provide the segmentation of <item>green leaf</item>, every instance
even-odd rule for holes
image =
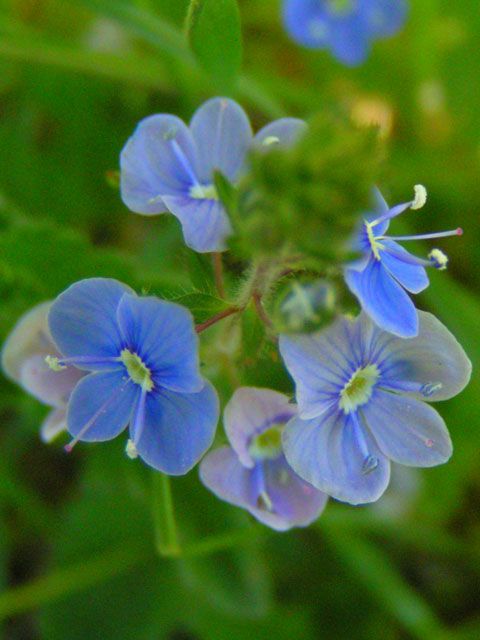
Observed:
[[[202,323],[219,313],[228,309],[231,305],[211,294],[198,292],[200,293],[195,293],[187,294],[175,299],[174,302],[182,305],[188,308],[193,315],[196,323]]]
[[[199,62],[221,86],[229,89],[233,87],[240,70],[242,57],[242,44],[240,14],[236,0],[191,0],[187,20],[187,33],[191,47]]]

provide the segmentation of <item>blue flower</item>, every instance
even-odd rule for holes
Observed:
[[[253,138],[250,122],[242,108],[234,101],[224,98],[214,98],[202,105],[193,116],[189,127],[176,116],[165,114],[153,115],[142,120],[121,153],[121,193],[123,201],[134,212],[147,215],[171,212],[181,223],[186,244],[197,252],[223,251],[226,247],[226,240],[232,232],[232,227],[214,186],[214,174],[217,170],[234,183],[242,176],[249,148],[279,144],[290,145],[307,126],[303,121],[291,118],[278,120],[265,127]]]
[[[406,341],[381,330],[363,313],[355,320],[340,318],[327,330],[308,336],[280,337],[280,352],[295,382],[299,416],[289,422],[283,434],[283,446],[287,460],[297,474],[317,488],[340,500],[354,504],[373,502],[383,494],[389,482],[391,461],[408,466],[428,467],[447,462],[452,452],[452,444],[445,424],[440,416],[426,401],[446,400],[458,394],[467,384],[471,373],[471,364],[460,345],[448,330],[431,314],[421,311],[419,336]]]
[[[405,21],[408,7],[406,0],[284,0],[284,22],[287,30],[293,39],[300,44],[310,48],[329,49],[336,58],[344,64],[354,66],[363,62],[368,55],[371,40],[391,36],[401,29]]]
[[[49,332],[47,318],[51,302],[45,302],[36,306],[21,317],[7,338],[3,347],[1,360],[2,368],[6,375],[33,396],[52,409],[41,425],[41,437],[44,442],[51,442],[57,435],[66,430],[66,406],[71,393],[76,384],[86,373],[72,366],[58,373],[53,372],[45,362],[45,357],[51,355],[59,357],[60,353],[56,350]]]
[[[294,526],[306,526],[316,519],[324,509],[328,497],[299,478],[287,463],[282,451],[281,435],[285,425],[297,412],[296,407],[289,402],[287,397],[273,390],[242,387],[235,392],[225,409],[225,430],[231,446],[222,447],[207,454],[200,466],[200,476],[203,483],[221,499],[248,510],[255,518],[276,530],[287,530]]]
[[[438,249],[433,249],[426,260],[416,257],[404,249],[397,241],[431,239],[463,234],[462,228],[444,232],[412,236],[390,236],[386,235],[390,220],[408,209],[419,209],[426,203],[426,189],[418,184],[415,188],[415,197],[413,201],[389,208],[379,191],[375,189],[376,213],[367,215],[355,239],[353,248],[362,253],[362,257],[358,262],[348,265],[345,271],[345,281],[352,292],[359,300],[363,309],[379,327],[401,337],[410,338],[417,335],[419,328],[417,311],[406,291],[416,294],[425,289],[429,283],[425,268],[430,266],[441,270],[446,268],[448,258]]]
[[[218,419],[218,398],[212,386],[200,376],[198,356],[198,341],[191,314],[181,306],[153,297],[139,297],[126,285],[111,279],[95,278],[78,282],[61,294],[52,305],[49,314],[50,333],[62,358],[49,358],[50,365],[58,371],[71,364],[89,372],[75,387],[68,404],[67,427],[74,439],[68,449],[80,440],[89,442],[110,440],[118,435],[129,425],[130,435],[127,452],[132,457],[138,455],[151,467],[172,475],[184,474],[192,468],[212,443]]]

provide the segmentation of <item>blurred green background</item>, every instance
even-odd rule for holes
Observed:
[[[147,468],[126,458],[122,441],[96,446],[80,445],[67,457],[60,444],[45,447],[38,438],[38,426],[47,410],[2,378],[0,385],[0,638],[11,640],[206,640],[356,638],[477,640],[480,636],[480,381],[476,374],[462,396],[440,406],[452,434],[456,452],[450,464],[431,470],[396,469],[390,488],[379,503],[359,509],[331,502],[322,518],[311,528],[279,535],[255,524],[246,514],[218,501],[199,484],[196,470],[172,483],[179,534],[186,551],[181,558],[158,557],[151,495],[160,489]],[[201,102],[225,89],[196,66],[181,33],[188,0],[0,0],[0,337],[2,341],[21,314],[37,302],[54,297],[74,280],[95,275],[116,277],[136,287],[159,291],[190,286],[190,274],[200,277],[195,257],[184,248],[176,221],[170,216],[147,219],[128,213],[113,185],[121,148],[140,118],[155,112],[173,112],[187,119]],[[422,213],[408,217],[408,224],[421,232],[464,226],[465,236],[441,243],[451,259],[449,272],[431,274],[432,285],[418,301],[441,318],[466,348],[477,370],[480,364],[479,234],[480,230],[480,13],[477,0],[412,0],[408,25],[398,37],[376,43],[368,63],[357,69],[344,68],[324,52],[305,52],[289,41],[282,30],[278,0],[240,0],[245,60],[238,87],[229,91],[248,111],[256,128],[283,114],[306,117],[327,107],[349,113],[358,124],[379,123],[387,151],[380,185],[392,203],[410,199],[414,183],[426,184],[431,198]],[[274,363],[239,372],[242,382],[269,386],[277,374]],[[213,360],[206,367],[226,398],[232,387]]]

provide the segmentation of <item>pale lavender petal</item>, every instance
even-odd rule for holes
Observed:
[[[116,315],[118,304],[125,293],[135,294],[129,287],[113,279],[99,278],[92,278],[75,283],[59,296],[52,305],[49,314],[49,325],[52,337],[57,347],[64,357],[79,357],[112,358],[119,356],[123,345]],[[110,369],[120,366],[110,363],[103,365],[99,364],[94,367],[84,367],[98,369],[105,368]]]
[[[460,393],[469,382],[472,368],[471,363],[458,341],[438,319],[430,313],[419,311],[420,328],[418,337],[407,340],[393,338],[378,345],[376,357],[382,372],[381,385],[391,389],[408,392],[414,398],[431,401],[446,400]],[[418,386],[417,390],[399,387],[399,383],[411,383],[411,387]],[[431,385],[432,393],[425,396],[425,385]]]
[[[122,151],[120,160],[121,174],[121,196],[126,205],[134,212],[149,215],[165,212],[166,208],[162,196],[188,193],[191,186],[197,183],[197,165],[195,145],[188,127],[176,115],[160,114],[145,118],[138,125],[133,135],[128,141]]]
[[[19,382],[28,392],[45,404],[55,407],[61,407],[65,405],[68,400],[73,389],[77,383],[86,373],[74,367],[69,367],[57,372],[51,370],[45,361],[45,355],[34,355],[25,361],[21,369]]]
[[[254,138],[253,144],[255,148],[262,149],[267,149],[279,146],[286,148],[292,146],[304,135],[308,128],[307,122],[296,118],[282,118],[267,125],[257,132]]]
[[[226,247],[226,239],[232,234],[232,227],[223,206],[220,201],[209,199],[196,199],[185,196],[168,196],[163,199],[169,210],[181,222],[185,243],[192,249],[200,253],[224,251]]]
[[[98,442],[112,439],[121,433],[128,425],[135,402],[140,390],[140,386],[130,381],[121,371],[93,373],[84,377],[76,386],[69,401],[67,412],[67,424],[69,433],[76,439],[87,442]]]
[[[297,474],[318,489],[339,500],[353,504],[360,504],[376,501],[383,493],[388,485],[390,473],[390,463],[381,452],[368,430],[361,426],[364,447],[360,444],[355,424],[351,418],[338,411],[331,411],[328,415],[306,421],[294,417],[284,430],[283,439],[284,451],[288,462]],[[377,462],[376,468],[365,473],[366,456],[364,448]]]
[[[41,427],[40,434],[42,441],[46,443],[50,443],[59,436],[59,435],[67,430],[66,419],[66,408],[58,408],[53,410],[48,414]]]
[[[206,382],[200,375],[198,349],[198,338],[191,313],[180,305],[153,297],[139,297],[127,294],[122,297],[117,310],[117,316],[126,348],[140,356],[145,365],[150,369],[154,383],[171,391],[184,392],[199,392]]]
[[[243,465],[247,467],[254,467],[254,462],[249,453],[248,449],[252,436],[262,432],[273,424],[288,422],[296,413],[296,405],[289,403],[289,398],[283,394],[269,389],[263,389],[251,387],[238,388],[226,406],[224,412],[224,424],[227,437]]]
[[[281,335],[279,341],[280,352],[288,370],[295,381],[296,389],[296,397],[299,409],[299,414],[302,419],[309,419],[320,415],[326,411],[337,401],[339,392],[349,380],[352,373],[359,367],[359,353],[349,344],[349,339],[352,329],[352,322],[345,318],[340,318],[326,330],[311,335]]]
[[[369,403],[362,407],[362,412],[369,427],[373,434],[382,453],[395,462],[410,466],[429,467],[444,463],[449,459],[452,453],[452,443],[444,421],[434,409],[425,403],[412,398],[397,395],[376,389]]]
[[[190,124],[190,128],[197,147],[199,163],[199,176],[201,184],[212,184],[214,171],[218,170],[230,180],[234,181],[243,167],[247,152],[252,142],[252,133],[249,119],[241,107],[233,100],[226,98],[213,98],[202,105],[195,113]]]

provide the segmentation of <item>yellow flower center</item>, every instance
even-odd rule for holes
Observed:
[[[340,398],[339,407],[347,414],[355,411],[357,407],[366,404],[372,395],[373,388],[380,374],[376,365],[369,365],[365,367],[360,367],[354,372],[349,380],[345,385],[340,393]]]
[[[149,368],[144,363],[138,354],[132,352],[127,349],[123,349],[120,355],[120,359],[124,365],[131,380],[147,391],[151,391],[154,387],[154,385]]]
[[[253,437],[249,447],[249,452],[253,459],[257,460],[276,459],[282,452],[282,435],[285,425],[283,424],[274,424],[263,432]]]

